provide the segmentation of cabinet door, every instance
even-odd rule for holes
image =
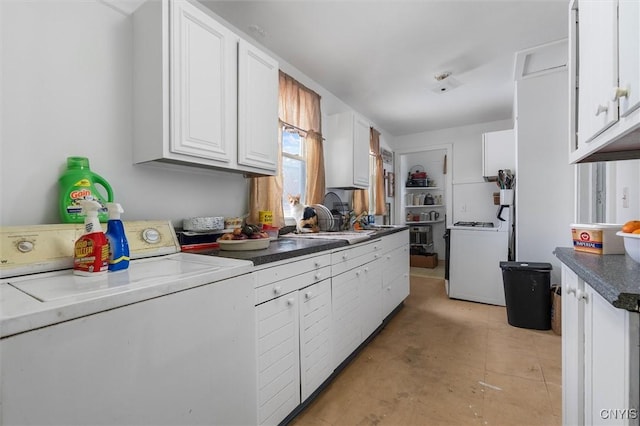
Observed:
[[[640,2],[637,0],[619,0],[618,25],[619,39],[619,87],[629,90],[627,96],[619,99],[620,114],[625,115],[639,107],[640,107]]]
[[[170,41],[171,61],[170,67],[171,91],[171,138],[170,149],[172,153],[219,161],[228,163],[235,159],[235,129],[236,115],[235,98],[237,38],[234,34],[202,11],[185,1],[173,1],[171,10],[172,24]]]
[[[361,296],[361,341],[366,340],[382,323],[382,275],[378,261],[374,261],[362,266],[359,273],[359,289]]]
[[[562,407],[563,425],[584,425],[584,304],[579,302],[576,296],[578,292],[582,293],[584,285],[572,271],[563,265],[562,270],[562,295],[561,299],[562,310]]]
[[[331,356],[331,280],[328,279],[299,291],[300,301],[300,349],[301,401],[305,400],[329,377],[333,370]]]
[[[332,278],[332,303],[333,343],[333,369],[340,365],[359,345],[361,341],[360,299],[358,289],[358,284],[359,278],[356,272],[361,273],[357,268],[336,276]]]
[[[382,296],[383,302],[383,318],[386,318],[409,294],[409,246],[405,245],[390,252],[385,254],[382,262],[383,292]]]
[[[614,307],[589,286],[585,285],[585,362],[585,377],[584,381],[585,391],[585,424],[593,425],[598,424],[638,424],[638,383],[639,379],[638,350],[639,335],[638,322],[638,314]],[[623,410],[635,410],[635,415],[628,412]]]
[[[601,0],[587,1],[579,3],[579,56],[580,60],[579,67],[578,132],[578,146],[584,144],[616,122],[618,118],[618,112],[617,103],[612,100],[612,89],[618,85],[617,48],[617,1]]]
[[[264,169],[275,174],[278,162],[278,63],[263,52],[245,41],[241,39],[239,43],[238,74],[238,164]]]
[[[370,126],[368,122],[361,117],[355,114],[354,119],[353,130],[354,134],[353,141],[353,181],[354,185],[366,188],[369,186],[369,177],[370,173],[369,168],[370,134]]]
[[[256,311],[258,346],[258,424],[278,424],[293,410],[300,404],[299,334],[298,292],[293,292],[257,306]]]
[[[509,169],[515,173],[515,139],[514,130],[507,130],[487,133],[483,134],[483,176],[487,177],[497,176],[499,170]]]

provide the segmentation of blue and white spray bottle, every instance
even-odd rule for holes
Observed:
[[[119,217],[124,211],[120,204],[116,203],[106,203],[109,216],[107,227],[106,235],[109,241],[109,260],[108,271],[115,271],[127,269],[129,265],[129,248],[123,224]]]

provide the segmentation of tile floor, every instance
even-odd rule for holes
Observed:
[[[561,425],[561,338],[550,331],[539,331],[517,328],[507,325],[506,308],[448,299],[444,289],[444,279],[435,277],[441,272],[411,269],[411,295],[406,299],[404,307],[380,333],[291,424],[302,425]]]

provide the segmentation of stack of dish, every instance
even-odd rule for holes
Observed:
[[[331,231],[334,226],[334,216],[328,208],[323,205],[319,204],[315,204],[311,206],[315,209],[318,219],[318,225],[321,231]]]

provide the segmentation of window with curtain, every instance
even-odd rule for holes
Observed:
[[[279,81],[279,119],[281,123],[280,132],[280,158],[277,176],[250,178],[250,213],[249,220],[257,224],[258,210],[269,210],[273,212],[274,226],[284,226],[284,205],[288,205],[285,185],[291,185],[295,188],[305,188],[291,195],[305,194],[301,201],[306,204],[315,204],[323,202],[325,191],[325,178],[321,123],[320,96],[280,70]],[[298,136],[305,135],[298,139],[292,130],[296,130]],[[301,175],[304,168],[304,176]]]
[[[305,145],[306,141],[304,133],[285,124],[282,131],[282,164],[283,192],[282,196],[283,210],[285,217],[291,216],[290,208],[288,200],[288,194],[295,195],[300,194],[303,203],[306,198],[306,154]]]

